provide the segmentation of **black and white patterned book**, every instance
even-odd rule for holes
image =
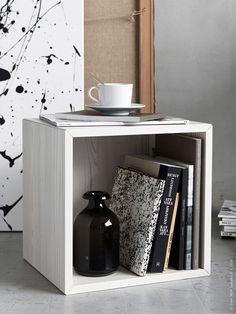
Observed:
[[[120,223],[120,261],[122,265],[138,275],[143,276],[146,274],[154,235],[164,189],[165,181],[128,169],[122,168],[118,168],[114,182],[110,205],[110,209],[118,216]]]

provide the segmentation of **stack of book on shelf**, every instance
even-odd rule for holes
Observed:
[[[218,215],[219,220],[219,224],[221,228],[221,237],[236,237],[236,201],[226,200],[225,199]]]
[[[143,276],[148,272],[153,273],[163,272],[170,267],[179,270],[189,270],[199,268],[200,223],[200,191],[201,169],[201,139],[189,136],[168,134],[157,136],[157,150],[154,157],[146,155],[127,155],[122,166],[117,169],[112,191],[110,207],[118,216],[120,223],[120,260],[122,265],[138,275]]]

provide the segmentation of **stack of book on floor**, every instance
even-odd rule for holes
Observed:
[[[219,220],[219,224],[221,228],[221,237],[236,237],[236,201],[226,200],[225,199],[218,215]]]
[[[200,191],[201,169],[201,139],[188,136],[172,135],[159,135],[157,139],[157,150],[154,158],[147,155],[127,155],[122,166],[117,169],[112,191],[110,207],[118,216],[120,223],[120,260],[122,265],[138,275],[143,276],[148,272],[153,273],[163,272],[171,267],[180,270],[188,270],[200,268],[199,256],[200,234]]]

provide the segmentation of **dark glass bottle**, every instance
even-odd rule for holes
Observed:
[[[75,269],[79,274],[87,276],[102,276],[107,275],[117,270],[119,263],[119,221],[117,217],[105,204],[105,200],[110,198],[109,194],[101,191],[91,191],[84,194],[83,198],[89,200],[88,206],[77,216],[74,223],[73,240],[73,265]]]

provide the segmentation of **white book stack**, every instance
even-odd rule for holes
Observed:
[[[236,201],[226,200],[223,203],[223,204],[218,215],[219,220],[219,224],[221,228],[221,237],[236,237]]]

